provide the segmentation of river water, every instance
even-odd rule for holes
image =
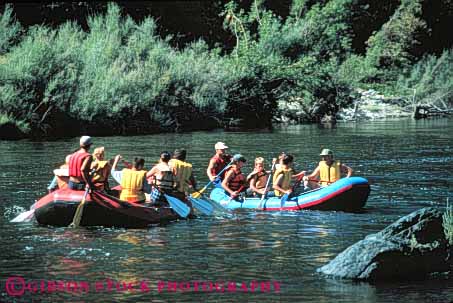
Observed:
[[[196,177],[201,185],[207,182],[205,170],[215,142],[224,141],[233,153],[241,152],[248,160],[244,172],[250,172],[254,156],[259,155],[269,160],[283,150],[294,154],[297,169],[312,170],[319,159],[318,154],[322,148],[332,148],[337,158],[352,167],[357,175],[367,178],[373,190],[363,213],[322,212],[312,211],[267,213],[239,212],[229,216],[206,217],[138,230],[94,228],[80,229],[44,227],[31,223],[14,224],[9,221],[43,195],[51,177],[51,172],[78,143],[77,138],[56,141],[34,142],[27,140],[14,142],[0,141],[0,247],[0,302],[240,302],[450,302],[453,298],[453,281],[438,276],[427,281],[380,284],[357,283],[326,278],[316,273],[316,269],[325,264],[346,248],[367,235],[378,231],[399,218],[417,209],[432,206],[444,208],[448,197],[453,203],[453,120],[434,119],[423,121],[403,120],[339,124],[334,128],[305,125],[277,129],[272,132],[251,133],[199,132],[184,134],[166,134],[147,136],[94,138],[95,146],[105,146],[108,158],[120,153],[127,159],[142,155],[149,166],[156,161],[161,150],[183,147],[188,148],[188,160],[194,164]],[[21,296],[22,281],[16,278],[17,297],[8,295],[7,287],[12,276],[21,277],[29,287]],[[67,288],[53,291],[51,281],[77,282],[78,288]],[[209,282],[222,282],[231,288],[221,292],[210,290]],[[34,282],[44,281],[46,292],[32,292]],[[266,281],[270,282],[270,292],[258,288]],[[179,287],[190,281],[191,291],[182,291]],[[132,283],[133,291],[129,290],[117,282]],[[180,283],[176,292],[172,291],[172,282]],[[199,281],[199,291],[195,291],[195,281]]]

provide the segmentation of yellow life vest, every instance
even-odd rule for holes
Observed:
[[[291,178],[293,174],[293,170],[290,168],[286,169],[284,168],[280,168],[275,171],[275,172],[273,176],[273,184],[275,185],[277,184],[277,180],[280,175],[283,174],[283,179],[280,186],[282,189],[286,190],[290,188]],[[274,191],[275,195],[279,197],[283,195],[283,193],[279,191],[274,189]]]
[[[331,166],[327,165],[326,161],[321,161],[319,162],[320,174],[320,181],[319,183],[324,186],[329,185],[335,182],[341,178],[341,163],[338,161],[333,162]]]
[[[188,192],[189,189],[190,177],[192,174],[192,164],[176,159],[172,159],[169,161],[169,165],[174,171],[175,175],[176,189],[180,192],[184,193]]]
[[[126,169],[126,168],[122,170],[121,185],[122,189],[120,197],[121,200],[133,202],[145,200],[145,196],[143,190],[143,186],[145,178],[146,171],[135,171],[131,169]]]
[[[92,164],[92,168],[96,167],[96,171],[93,173],[92,180],[93,183],[101,183],[106,181],[107,179],[109,169],[108,162],[109,161],[97,161],[93,163]]]

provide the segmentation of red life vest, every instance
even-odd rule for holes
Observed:
[[[221,170],[222,170],[230,163],[228,162],[230,157],[226,156],[227,157],[222,157],[216,154],[210,159],[213,160],[214,160],[216,164],[211,170],[211,174],[215,176],[217,176]],[[224,172],[219,176],[223,181],[225,174],[225,172]]]
[[[245,177],[240,170],[233,167],[231,167],[228,171],[232,170],[233,172],[233,177],[229,180],[228,185],[228,186],[231,190],[236,191],[240,189],[245,183]]]
[[[81,167],[86,158],[91,156],[89,153],[85,152],[76,152],[70,156],[69,165],[69,175],[70,177],[74,177],[81,178],[82,174]]]

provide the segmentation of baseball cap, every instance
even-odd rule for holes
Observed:
[[[82,136],[80,139],[80,146],[88,146],[92,145],[92,138],[89,136]]]
[[[333,156],[333,152],[329,149],[323,149],[320,154],[320,156]]]
[[[217,142],[215,145],[215,148],[216,150],[221,149],[227,149],[228,147],[225,143],[221,142]]]

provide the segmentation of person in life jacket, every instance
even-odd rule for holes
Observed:
[[[249,187],[246,192],[248,196],[255,196],[260,195],[260,196],[264,194],[266,189],[266,185],[268,181],[269,175],[272,172],[266,172],[264,168],[264,158],[260,157],[256,157],[254,164],[254,170],[248,175],[246,179],[249,183]],[[274,159],[275,163],[278,159]]]
[[[222,142],[217,142],[215,145],[216,154],[210,159],[207,170],[207,175],[210,181],[218,184],[224,179],[225,175],[225,171],[219,174],[226,166],[230,164],[231,156],[226,153],[226,149],[229,147]]]
[[[327,186],[335,182],[341,178],[341,173],[346,174],[347,179],[352,175],[353,171],[351,168],[344,164],[339,161],[334,160],[333,153],[330,149],[323,149],[320,154],[321,160],[318,165],[313,172],[309,175],[303,178],[304,182],[304,186],[313,189],[318,188],[322,186]],[[319,176],[319,182],[313,181],[313,179],[317,179]]]
[[[82,136],[79,141],[80,145],[80,149],[71,155],[69,159],[69,177],[68,188],[75,190],[84,190],[86,185],[88,184],[90,188],[94,187],[89,176],[92,159],[91,154],[88,152],[92,144],[92,139],[88,136]]]
[[[246,183],[246,179],[241,170],[246,160],[242,155],[238,154],[233,156],[233,163],[231,167],[227,170],[224,178],[221,184],[223,189],[229,194],[231,198],[237,197],[244,187]]]
[[[54,177],[51,183],[48,187],[49,192],[51,192],[56,189],[63,189],[68,188],[69,176],[69,162],[71,155],[67,155],[65,159],[65,163],[61,165],[56,169],[53,170],[55,176]]]
[[[108,178],[110,174],[111,166],[109,161],[104,160],[105,154],[105,147],[99,147],[94,149],[93,154],[93,161],[91,165],[91,170],[95,170],[92,174],[92,181],[94,185],[97,189],[104,190],[109,190]]]
[[[187,195],[190,187],[196,188],[196,181],[193,175],[192,164],[185,162],[187,153],[185,149],[176,149],[173,154],[172,158],[168,163],[175,177],[175,186],[176,190]]]
[[[153,186],[151,193],[151,202],[165,202],[162,193],[171,193],[175,188],[175,177],[172,168],[168,165],[171,158],[171,154],[167,151],[161,152],[159,163],[146,173],[147,182]]]
[[[281,165],[275,172],[273,176],[273,187],[275,196],[280,197],[286,194],[292,194],[291,182],[292,176],[293,178],[294,171],[292,167],[293,161],[294,159],[292,155],[288,154],[284,154],[281,160]]]
[[[125,201],[139,203],[145,202],[146,198],[145,196],[146,188],[146,170],[144,170],[144,166],[145,160],[142,158],[135,158],[133,165],[129,168],[125,168],[120,171],[116,170],[118,163],[121,159],[121,155],[117,155],[112,166],[112,175],[114,175],[114,179],[120,183],[122,189],[119,198]]]
[[[279,170],[279,169],[283,168],[283,162],[282,164],[283,158],[288,154],[284,151],[280,153],[277,159],[274,158],[273,162],[276,161],[275,167],[275,171]],[[298,184],[302,179],[306,173],[306,171],[301,171],[297,173],[296,172],[293,166],[292,168],[293,170],[292,179],[297,179]],[[293,161],[294,163],[294,159],[293,157]]]

